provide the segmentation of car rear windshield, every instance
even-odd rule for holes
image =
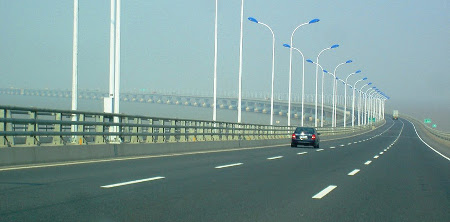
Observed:
[[[312,128],[296,128],[295,133],[297,133],[301,134],[303,132],[305,134],[314,134],[314,129]]]

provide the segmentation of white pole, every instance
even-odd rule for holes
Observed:
[[[271,88],[271,112],[270,125],[273,125],[273,120],[274,110],[273,112],[274,106],[274,76],[275,58],[275,36],[273,30],[266,24],[259,22],[258,23],[262,25],[263,25],[269,29],[271,31],[273,39],[272,44],[272,71]]]
[[[320,55],[325,51],[332,48],[329,48],[331,47],[323,49],[321,52],[320,51],[316,58],[316,81],[315,98],[315,127],[317,127],[317,119],[318,97],[318,77],[319,59]],[[323,78],[322,80],[322,88],[323,86]],[[322,74],[323,76],[323,71]],[[323,90],[321,91],[323,92]],[[323,93],[322,94],[323,97]]]
[[[243,23],[244,5],[244,0],[241,0],[241,20],[240,39],[240,44],[239,63],[239,89],[238,108],[238,123],[241,123],[242,104],[242,59],[243,41]]]
[[[215,3],[215,32],[214,36],[215,40],[214,45],[214,71],[213,90],[213,121],[215,121],[217,120],[216,115],[217,117],[217,60],[218,40],[218,22],[217,24],[218,18],[218,0],[216,0]]]
[[[115,1],[117,0],[111,0],[111,4],[110,31],[110,69],[109,88],[109,97],[114,98],[114,79],[115,69],[114,71],[115,65],[115,55],[114,57],[115,49]]]
[[[119,107],[120,109],[120,24],[121,4],[121,0],[117,0],[116,13],[116,30],[115,55],[115,71],[114,98],[114,114],[119,114],[120,112]],[[120,122],[118,117],[114,117],[114,122],[116,123]],[[119,127],[116,126],[116,132],[118,132]],[[119,139],[117,136],[116,141],[119,141],[120,137]]]
[[[77,94],[78,88],[77,64],[78,46],[78,0],[74,0],[74,12],[73,39],[73,60],[72,91],[72,110],[77,110],[77,102],[78,96]],[[71,128],[72,132],[76,132],[77,130],[77,126],[72,124]],[[72,121],[77,121],[77,117],[78,116],[74,115],[72,117]],[[76,136],[72,138],[76,139]]]
[[[344,100],[344,129],[346,126],[346,117],[347,113],[346,115],[347,107],[347,85],[343,86],[345,87]],[[345,80],[345,84],[347,84],[348,80],[349,77],[355,74],[360,72],[359,70],[356,72],[352,73],[347,76]],[[352,117],[352,123],[353,121],[353,115]]]
[[[365,78],[361,79],[355,82],[352,89],[352,127],[354,127],[355,109],[355,91],[357,83],[361,81],[362,81],[366,80],[364,79]]]

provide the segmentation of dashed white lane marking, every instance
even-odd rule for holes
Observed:
[[[331,185],[329,186],[312,197],[314,199],[320,199],[327,195],[329,193],[337,187],[336,185]]]
[[[384,152],[387,152],[387,149],[384,149]]]
[[[368,160],[370,161],[367,161],[363,164],[368,165],[372,162],[372,161]]]
[[[306,152],[305,152],[296,153],[299,155],[303,155],[308,153]]]
[[[271,160],[283,158],[283,156],[277,156],[273,157],[267,158],[267,160]]]
[[[217,166],[214,168],[218,169],[230,167],[242,165],[244,163],[235,163],[233,164],[224,165],[220,166]]]
[[[355,169],[349,173],[348,174],[349,176],[353,176],[359,172],[361,170],[359,169]]]
[[[376,158],[374,159],[380,158],[378,157],[380,156],[376,155],[372,158]]]
[[[353,143],[348,143],[348,145],[351,145]]]
[[[319,150],[315,150],[318,152],[325,150],[323,149],[317,149]]]
[[[339,146],[343,147],[346,146],[342,144]]]
[[[383,152],[378,153],[381,155],[382,155],[385,153]]]
[[[360,143],[363,141],[358,141]]]
[[[357,144],[359,142],[353,142],[353,144]]]
[[[101,188],[110,188],[122,186],[134,184],[139,183],[155,180],[163,179],[166,177],[157,176],[159,177],[155,177],[143,179],[131,181],[120,183],[113,184],[109,185],[101,186]]]
[[[333,146],[331,147],[329,148],[331,149],[335,149],[337,147]]]

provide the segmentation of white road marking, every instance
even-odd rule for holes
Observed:
[[[175,153],[169,154],[153,155],[126,157],[121,158],[103,159],[92,160],[78,161],[64,162],[48,164],[42,164],[32,165],[18,166],[12,167],[0,168],[0,171],[21,170],[25,169],[44,168],[51,167],[66,166],[83,164],[100,163],[106,162],[125,161],[131,160],[148,159],[153,158],[172,157],[189,155],[206,154],[215,153],[228,152],[248,150],[261,149],[280,147],[286,146],[288,144],[283,144],[279,145],[262,146],[254,147],[241,148],[225,149],[220,150],[198,151],[193,152]]]
[[[372,158],[376,158],[374,159],[380,158],[378,157],[380,156],[376,155]]]
[[[342,144],[339,146],[343,147],[346,146]]]
[[[271,160],[283,158],[283,156],[277,156],[273,157],[267,158],[267,160]]]
[[[359,142],[353,142],[353,144],[357,144]]]
[[[387,152],[387,149],[384,149],[384,152]]]
[[[101,186],[101,188],[110,188],[122,186],[133,184],[145,182],[150,181],[162,179],[166,178],[165,177],[157,176],[159,177],[155,177],[143,179],[131,181],[120,183],[113,184],[109,185]]]
[[[306,152],[305,152],[296,153],[299,155],[303,155],[308,153]]]
[[[351,145],[353,143],[348,143],[348,145]]]
[[[224,165],[220,166],[217,166],[214,168],[218,169],[230,167],[242,165],[244,163],[235,163],[233,164]]]
[[[367,161],[363,164],[368,165],[372,162],[372,161],[368,160],[370,161]]]
[[[318,152],[325,150],[323,149],[317,149],[319,150],[315,150]]]
[[[358,141],[360,143],[363,141]]]
[[[331,147],[330,148],[330,149],[334,149],[337,148],[333,146]]]
[[[378,153],[381,155],[382,155],[385,153],[383,152]]]
[[[361,170],[359,169],[355,169],[348,174],[349,176],[353,176],[359,172]]]
[[[335,185],[331,185],[329,186],[312,197],[314,199],[320,199],[322,198],[333,190],[338,186]]]

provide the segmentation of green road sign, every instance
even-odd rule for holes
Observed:
[[[432,127],[435,128],[438,126],[435,124],[433,124]]]
[[[431,119],[424,119],[424,123],[431,123],[432,122]]]

